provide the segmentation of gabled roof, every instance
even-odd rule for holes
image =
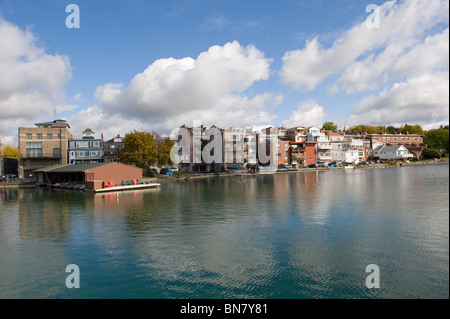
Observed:
[[[385,152],[396,152],[399,148],[403,148],[407,149],[402,145],[392,145],[388,146],[384,146],[379,150]]]

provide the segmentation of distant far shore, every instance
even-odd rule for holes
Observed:
[[[183,173],[178,176],[170,177],[148,178],[144,181],[152,182],[177,181],[185,181],[193,179],[197,179],[221,176],[226,177],[246,176],[263,175],[258,173],[239,174],[224,172],[212,172],[208,173]],[[382,168],[399,167],[420,166],[425,165],[448,164],[450,159],[446,158],[444,159],[432,160],[428,160],[413,162],[406,162],[396,163],[392,165],[385,163],[366,164],[366,165],[355,166],[355,169],[369,169]],[[330,168],[321,167],[319,168],[309,168],[287,169],[282,169],[278,170],[273,174],[299,173],[300,172],[328,171],[337,170],[344,170],[344,167]]]

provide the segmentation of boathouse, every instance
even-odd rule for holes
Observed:
[[[55,165],[34,171],[37,184],[41,186],[51,186],[64,184],[67,185],[83,185],[84,189],[93,191],[104,188],[105,183],[113,182],[117,185],[121,185],[124,180],[142,179],[142,169],[134,166],[115,162],[110,163],[73,164],[63,164]]]

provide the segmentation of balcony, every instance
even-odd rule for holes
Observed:
[[[318,155],[318,159],[321,160],[325,161],[330,160],[332,160],[332,156],[330,155]]]
[[[332,149],[332,145],[328,144],[323,144],[319,143],[318,145],[318,149],[330,150]]]

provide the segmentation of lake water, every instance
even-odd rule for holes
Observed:
[[[0,189],[0,298],[135,298],[168,299],[287,298],[449,298],[449,166],[445,164],[393,168],[328,171],[266,175],[251,177],[217,177],[162,184],[160,189],[100,194],[49,191],[45,189]],[[66,284],[66,267],[69,263],[78,265],[80,272],[80,289],[67,289]],[[378,265],[380,289],[366,287],[366,265]]]

